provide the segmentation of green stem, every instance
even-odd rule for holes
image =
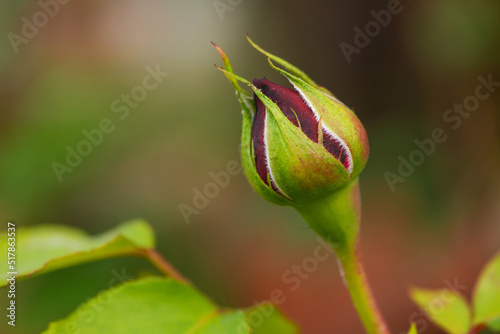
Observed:
[[[344,253],[337,251],[335,251],[342,265],[343,276],[355,307],[367,332],[371,334],[387,334],[389,331],[385,323],[371,291],[362,263],[357,255],[357,251]]]
[[[296,206],[296,208],[310,226],[314,230],[329,243],[335,251],[341,265],[341,272],[350,294],[354,305],[368,334],[388,334],[389,332],[370,289],[362,263],[359,257],[358,237],[360,218],[360,201],[358,180],[356,179],[344,188],[340,189],[331,195],[321,199]]]

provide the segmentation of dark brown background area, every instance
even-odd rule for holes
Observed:
[[[0,219],[12,220],[21,226],[55,222],[82,228],[96,234],[132,217],[143,217],[156,227],[159,250],[202,290],[223,306],[240,307],[269,298],[272,290],[279,288],[287,293],[282,309],[309,334],[363,332],[340,277],[334,257],[324,262],[293,292],[281,275],[313,254],[318,241],[293,209],[273,206],[254,194],[242,174],[231,177],[230,183],[186,224],[178,208],[181,203],[192,205],[194,191],[213,181],[208,173],[224,171],[229,160],[239,161],[240,108],[225,77],[213,65],[222,63],[210,40],[221,46],[231,59],[235,72],[246,78],[263,77],[285,83],[246,41],[246,32],[265,49],[294,63],[356,111],[368,131],[371,149],[369,162],[361,177],[363,204],[362,242],[367,271],[380,306],[394,333],[406,331],[412,318],[419,326],[419,333],[439,333],[409,300],[407,290],[412,286],[439,288],[455,281],[466,287],[462,292],[469,297],[480,268],[500,248],[499,125],[500,88],[492,94],[455,130],[442,119],[445,111],[474,93],[480,76],[500,81],[499,60],[500,2],[489,0],[401,1],[402,10],[348,63],[339,46],[343,42],[353,44],[356,26],[362,29],[374,18],[370,12],[387,9],[388,1],[232,1],[231,9],[219,15],[211,0],[177,1],[74,0],[60,7],[58,13],[15,53],[7,37],[10,32],[21,34],[22,17],[31,18],[41,7],[36,1],[2,1],[0,7]],[[1,333],[39,333],[49,322],[63,317],[107,285],[114,269],[136,276],[155,271],[138,259],[114,259],[63,270],[18,283],[18,325],[14,331],[1,321]],[[67,145],[74,148],[84,138],[81,131],[94,129],[103,118],[111,118],[116,128],[59,183],[51,164],[65,161]],[[383,173],[397,173],[400,156],[407,158],[417,147],[413,141],[429,138],[435,128],[443,128],[448,138],[402,183],[398,183],[392,192]],[[170,75],[121,121],[111,109],[112,102],[142,83],[146,66],[158,66]]]

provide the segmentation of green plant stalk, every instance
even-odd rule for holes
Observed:
[[[341,274],[348,289],[355,307],[367,332],[371,334],[388,334],[389,332],[370,289],[362,263],[359,258],[360,252],[358,239],[361,203],[357,178],[347,185],[331,195],[314,201],[295,206],[298,211],[310,226],[314,230],[332,246],[339,260]]]
[[[370,289],[363,266],[358,255],[360,251],[354,250],[355,251],[344,254],[338,251],[335,251],[341,263],[343,272],[342,274],[347,286],[356,309],[367,332],[368,333],[386,334],[389,333],[388,329],[384,321]]]

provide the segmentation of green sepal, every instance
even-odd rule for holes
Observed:
[[[312,141],[282,113],[278,106],[256,89],[256,94],[270,112],[268,114],[267,129],[268,162],[276,184],[285,195],[293,199],[294,203],[309,201],[319,198],[345,185],[349,180],[349,175],[340,161],[335,158],[321,145]]]
[[[251,83],[245,79],[239,76],[221,69],[226,74],[250,86],[253,91],[266,107],[268,113],[267,130],[268,162],[276,184],[286,198],[278,194],[261,180],[253,165],[244,160],[244,167],[251,166],[248,172],[250,180],[256,191],[271,202],[276,203],[276,196],[278,196],[278,204],[290,204],[314,200],[334,191],[346,184],[350,179],[347,171],[340,161],[335,158],[321,145],[312,141],[282,113],[279,107]],[[242,141],[243,145],[251,143],[251,139],[245,136],[251,136],[251,128],[244,127],[243,132],[245,137]],[[268,191],[261,192],[262,185],[274,195],[269,196]],[[293,202],[286,199],[291,198]]]
[[[222,58],[225,70],[230,73],[234,73],[230,62],[229,59],[225,53],[218,45],[213,42],[211,42],[213,45],[217,50]],[[240,87],[238,82],[235,78],[230,76],[225,72],[227,78],[236,91],[238,93],[239,93],[244,96],[250,98],[250,95]],[[219,68],[218,66],[215,67]]]
[[[367,161],[369,150],[368,141],[365,129],[362,124],[353,112],[339,100],[317,89],[299,77],[293,75],[277,67],[269,60],[270,65],[289,80],[295,88],[315,111],[325,126],[343,140],[351,152],[353,163],[353,169],[351,173],[351,177],[356,177],[363,169]]]
[[[245,80],[266,107],[268,118],[266,132],[267,130],[268,163],[276,184],[286,197],[293,199],[294,204],[319,198],[345,185],[349,180],[349,175],[340,161],[335,158],[321,145],[312,141],[284,115],[277,105],[252,84]]]
[[[269,58],[273,60],[282,66],[294,75],[300,78],[312,86],[316,88],[329,95],[334,96],[328,89],[315,83],[307,74],[295,66],[283,59],[270,53],[263,49],[250,39],[247,33],[247,39],[249,42],[256,50],[265,55]]]
[[[310,77],[301,70],[295,66],[291,64],[285,60],[270,53],[266,51],[259,46],[251,40],[248,34],[247,35],[247,39],[252,46],[261,53],[265,55],[278,63],[296,76],[300,78],[311,85],[317,88],[319,87]]]
[[[352,161],[352,170],[348,171],[341,162],[325,149],[321,141],[317,143],[310,140],[299,127],[295,126],[283,113],[280,108],[250,82],[234,73],[228,58],[222,50],[216,46],[224,62],[225,69],[218,67],[227,77],[235,89],[243,111],[242,148],[241,152],[244,171],[254,190],[267,200],[279,205],[292,205],[315,200],[327,195],[341,188],[357,177],[364,167],[368,156],[368,144],[364,128],[353,112],[329,93],[323,90],[302,71],[284,60],[269,53],[258,46],[248,38],[249,42],[259,51],[268,57],[271,66],[285,76],[313,109],[319,120],[319,126],[328,129],[348,148]],[[264,182],[257,173],[251,136],[255,105],[255,101],[240,87],[239,82],[247,84],[266,107],[266,146],[268,155],[269,177],[278,188],[278,193]],[[277,62],[291,72],[291,74],[275,66],[270,59]]]
[[[249,182],[252,187],[260,196],[273,203],[282,206],[289,205],[290,201],[277,193],[271,188],[264,183],[258,174],[255,165],[255,158],[251,138],[251,132],[255,107],[255,101],[247,95],[244,95],[238,91],[235,92],[241,104],[243,117],[242,127],[241,148],[242,167]],[[245,79],[225,69],[218,67],[231,81],[239,81],[252,87],[253,85]]]

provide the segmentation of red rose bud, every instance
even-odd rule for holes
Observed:
[[[327,90],[319,86],[303,72],[286,61],[263,50],[248,39],[252,46],[268,57],[270,65],[288,79],[293,87],[289,88],[270,82],[266,78],[256,79],[252,83],[234,73],[226,54],[216,45],[226,68],[221,69],[234,87],[242,108],[243,121],[241,155],[244,171],[254,190],[266,199],[276,204],[293,206],[301,215],[313,230],[332,246],[343,269],[344,278],[365,328],[370,333],[389,333],[371,295],[358,255],[358,241],[360,214],[360,202],[358,178],[366,163],[369,151],[367,137],[364,127],[354,113]],[[239,86],[241,82],[251,87],[253,95],[248,94]],[[274,63],[281,65],[284,69],[275,67]]]
[[[217,47],[223,59],[225,66],[224,72],[235,89],[243,110],[242,157],[244,170],[252,186],[260,195],[274,203],[285,205],[293,205],[321,198],[334,192],[355,180],[364,167],[368,156],[368,142],[364,128],[354,113],[324,88],[319,86],[301,71],[285,61],[261,49],[250,41],[258,50],[268,56],[271,66],[285,76],[292,84],[293,89],[273,83],[264,78],[253,80],[253,84],[233,73],[231,65],[223,51]],[[238,81],[248,84],[253,90],[253,98],[240,87]],[[275,67],[271,60],[283,66],[288,71]]]
[[[306,103],[299,93],[293,90],[271,82],[265,78],[253,80],[253,84],[265,95],[271,99],[280,109],[287,118],[296,126],[300,128],[309,139],[317,143],[320,130],[323,140],[323,147],[341,162],[348,172],[352,172],[352,158],[349,150],[343,141],[325,127],[320,129],[319,124],[320,119]],[[254,93],[254,99],[256,102],[256,113],[252,130],[252,142],[255,152],[256,166],[260,177],[267,183],[268,172],[266,162],[267,160],[264,139],[264,128],[266,113],[266,108]]]

